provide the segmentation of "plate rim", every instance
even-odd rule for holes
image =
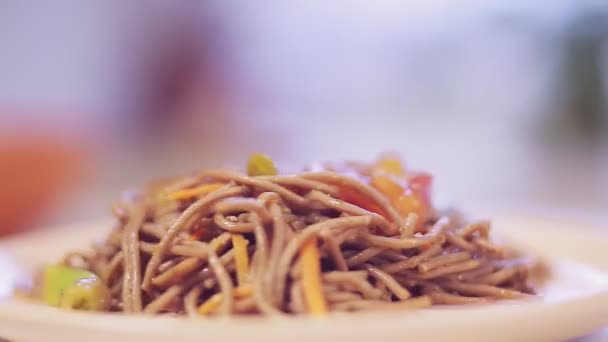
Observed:
[[[141,335],[141,331],[136,331],[135,328],[152,323],[160,329],[179,329],[183,333],[192,332],[192,318],[124,316],[118,314],[104,315],[78,312],[66,312],[36,304],[27,303],[41,309],[35,311],[34,318],[27,310],[34,310],[33,306],[15,304],[17,308],[9,307],[12,312],[7,311],[6,300],[0,301],[0,329],[6,320],[26,320],[35,318],[37,322],[44,322],[44,326],[54,326],[55,329],[73,326],[75,321],[80,322],[85,329],[98,330],[100,326],[111,327],[124,333]],[[324,334],[336,335],[336,331],[329,330],[323,321],[307,317],[292,317],[279,320],[263,318],[240,318],[197,320],[198,327],[215,330],[238,323],[241,331],[256,334],[268,328],[267,322],[273,322],[273,335],[290,336],[286,330],[306,327],[305,331],[311,339]],[[508,311],[513,315],[528,315],[524,311],[537,310],[539,314],[544,310],[549,310],[553,307],[562,306],[570,302],[551,303],[543,302],[528,308],[524,305],[503,302],[482,307],[439,308],[417,311],[418,315],[428,316],[427,311],[436,314],[441,311],[448,312],[468,310],[472,311],[481,310],[489,317],[501,317]],[[384,316],[385,334],[403,332],[404,326],[411,325],[411,320],[403,320],[396,323],[397,315],[370,313],[357,313],[355,318],[350,314],[331,316],[329,320],[340,327],[348,325],[357,319],[377,320],[379,316]],[[585,302],[593,312],[602,312],[606,317],[586,322],[589,327],[593,325],[596,329],[608,323],[608,285],[597,292],[576,298],[576,302]],[[496,216],[496,221],[511,222],[523,221],[532,222],[542,222],[563,234],[572,234],[566,227],[573,223],[560,220],[510,216],[506,217]],[[104,219],[43,228],[46,234],[68,233],[80,226],[94,227],[109,223],[110,219]],[[25,241],[34,238],[41,238],[40,230],[16,236],[0,242],[0,250],[16,248]],[[596,234],[591,229],[591,235],[587,234],[587,239],[598,244],[608,240],[608,236]],[[357,334],[371,333],[371,331],[358,327]],[[289,322],[291,327],[287,328],[279,322]],[[576,225],[589,227],[589,224],[582,223]],[[598,270],[607,274],[608,268]],[[597,267],[583,263],[583,265],[597,269]],[[281,330],[283,334],[276,334]],[[228,332],[234,333],[231,328]],[[580,331],[583,333],[591,331]]]

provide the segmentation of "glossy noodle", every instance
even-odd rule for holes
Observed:
[[[256,314],[261,315],[301,314],[324,315],[336,311],[385,310],[411,310],[437,305],[486,303],[504,299],[522,299],[535,295],[528,278],[534,262],[509,253],[491,240],[491,227],[488,221],[468,222],[452,212],[436,210],[430,202],[430,178],[427,174],[405,170],[397,159],[384,157],[371,164],[351,163],[326,165],[295,174],[279,174],[270,158],[256,154],[250,161],[247,174],[224,170],[205,170],[193,176],[154,183],[118,201],[113,208],[116,224],[107,239],[86,253],[71,253],[51,272],[47,269],[34,292],[50,304],[66,308],[149,314],[175,314],[202,317],[214,315]],[[66,292],[84,277],[88,277],[90,282],[68,302]],[[90,289],[99,290],[95,296]]]

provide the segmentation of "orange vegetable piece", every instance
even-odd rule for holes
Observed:
[[[385,217],[385,218],[390,219],[390,216],[379,206],[371,199],[351,188],[341,186],[343,187],[339,187],[340,198],[344,201],[358,206],[371,212],[373,212]]]
[[[235,253],[235,265],[237,276],[237,281],[240,286],[246,285],[248,280],[249,268],[249,258],[247,250],[248,241],[240,234],[231,234],[233,249]]]
[[[317,239],[314,237],[304,243],[300,252],[300,259],[302,263],[302,281],[304,297],[311,314],[317,316],[325,315],[328,311],[327,304],[323,295],[321,275],[320,257],[318,248],[317,247]]]
[[[421,197],[417,194],[412,192],[408,192],[396,200],[394,204],[398,212],[404,217],[411,213],[415,213],[418,217],[418,226],[424,223],[428,217],[429,209],[428,207]]]
[[[430,205],[432,185],[432,181],[433,179],[431,174],[424,172],[417,172],[409,177],[408,181],[410,189],[414,192],[418,194],[426,201],[428,205]]]
[[[371,178],[371,184],[375,189],[379,191],[386,196],[393,202],[403,195],[405,191],[404,186],[400,185],[398,181],[388,174],[383,172],[374,172]]]
[[[216,310],[224,299],[222,293],[217,293],[212,296],[206,301],[199,306],[197,310],[200,315],[206,315],[211,313]],[[234,289],[233,293],[233,297],[238,299],[242,299],[251,296],[252,290],[251,286],[247,285],[243,286],[240,286]]]
[[[398,177],[404,177],[406,174],[405,168],[403,166],[401,161],[398,157],[393,155],[387,154],[378,159],[374,168],[374,169],[383,171]]]

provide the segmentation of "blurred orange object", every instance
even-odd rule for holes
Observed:
[[[339,189],[340,196],[344,201],[358,206],[367,210],[378,214],[386,218],[390,217],[386,211],[383,208],[379,206],[371,199],[355,190],[345,186],[340,186]]]
[[[0,137],[0,237],[32,226],[44,211],[62,191],[67,190],[81,174],[82,159],[83,155],[77,152],[77,148],[63,142],[59,142],[49,137],[42,138],[38,136],[28,135],[22,135],[18,137]]]

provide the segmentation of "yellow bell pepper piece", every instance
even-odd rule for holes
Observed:
[[[251,155],[248,161],[247,166],[247,174],[250,176],[267,176],[276,175],[277,171],[273,161],[270,157],[264,154],[256,153]]]
[[[406,173],[405,169],[400,159],[397,157],[390,155],[386,155],[378,159],[374,168],[376,170],[380,170],[398,177],[405,177]]]

